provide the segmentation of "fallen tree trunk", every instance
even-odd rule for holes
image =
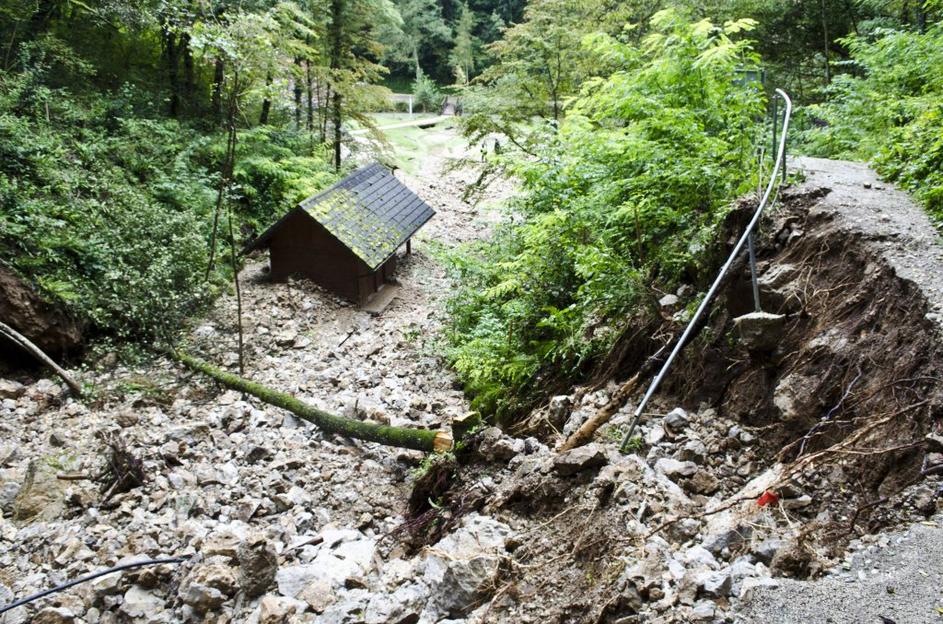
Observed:
[[[449,432],[390,426],[340,417],[312,406],[286,393],[277,391],[260,384],[222,370],[210,364],[186,354],[172,353],[172,357],[189,368],[202,373],[230,388],[250,394],[271,405],[288,410],[298,417],[314,424],[324,431],[379,444],[428,452],[444,452],[452,449],[452,436]]]
[[[646,360],[637,372],[618,389],[607,404],[598,410],[596,414],[591,417],[575,432],[558,447],[557,452],[563,452],[581,446],[591,441],[596,431],[610,420],[626,403],[637,387],[641,378],[651,375],[655,368],[663,362],[663,354],[669,345],[664,345],[653,355]]]
[[[81,386],[61,367],[57,364],[37,346],[24,336],[5,323],[0,322],[0,335],[6,336],[12,343],[16,344],[53,370],[66,384],[77,398],[82,395]]]

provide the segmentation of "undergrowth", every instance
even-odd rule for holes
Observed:
[[[806,108],[805,115],[810,127],[802,135],[802,147],[811,155],[872,161],[881,175],[915,194],[925,205],[938,227],[943,227],[943,88],[943,23],[936,23],[924,33],[899,30],[879,29],[870,34],[844,39],[843,43],[851,51],[850,73],[837,76],[829,89],[827,102]]]
[[[556,380],[577,378],[613,345],[631,312],[650,304],[682,282],[690,283],[731,199],[755,187],[754,140],[763,109],[763,94],[735,79],[738,70],[757,64],[749,42],[739,37],[754,24],[748,19],[718,27],[706,21],[692,23],[674,11],[662,11],[652,19],[652,34],[639,46],[605,35],[590,36],[584,43],[599,62],[599,75],[585,83],[580,96],[571,104],[558,130],[548,124],[542,146],[533,154],[509,154],[503,163],[518,176],[523,190],[511,207],[508,220],[490,240],[452,255],[451,269],[461,287],[449,304],[448,355],[473,399],[473,408],[507,423],[553,389]]]
[[[47,299],[62,304],[101,333],[119,338],[147,339],[172,333],[184,319],[214,297],[228,280],[226,263],[219,263],[208,281],[204,280],[220,164],[225,148],[225,134],[156,115],[146,93],[127,85],[111,93],[80,88],[95,71],[59,40],[47,38],[22,46],[21,72],[0,72],[0,258],[41,290]],[[307,138],[290,131],[261,127],[240,132],[235,180],[236,227],[254,231],[268,225],[289,206],[334,180],[325,155],[311,148]]]

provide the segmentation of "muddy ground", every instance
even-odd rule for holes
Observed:
[[[847,585],[856,621],[930,622],[940,602],[930,583],[908,584],[922,569],[905,563],[879,568],[889,587],[914,586],[907,600],[854,601],[855,591],[873,592],[879,576],[854,558],[843,568],[847,547],[858,553],[882,541],[879,531],[916,521],[936,525],[943,438],[937,436],[941,413],[940,248],[920,209],[858,165],[810,160],[805,184],[784,190],[781,204],[764,224],[760,247],[762,297],[767,311],[784,314],[782,335],[771,348],[749,349],[733,329],[733,318],[750,308],[745,268],[726,290],[713,317],[644,421],[636,453],[622,456],[616,449],[634,404],[620,405],[592,444],[562,454],[552,451],[559,439],[611,402],[640,359],[637,353],[614,366],[612,379],[551,398],[531,420],[549,425],[513,438],[492,427],[479,432],[468,452],[431,466],[418,454],[329,436],[277,409],[216,386],[163,360],[132,368],[108,364],[81,374],[99,390],[90,402],[73,401],[54,380],[0,384],[0,604],[96,569],[141,557],[189,555],[188,562],[106,577],[1,616],[3,624],[15,622],[682,622],[769,621],[771,604],[782,622],[831,621],[799,606],[813,604],[817,586],[781,581],[816,577],[838,565],[829,578]],[[448,173],[437,158],[406,181],[438,211],[400,267],[400,293],[379,317],[355,309],[304,281],[270,284],[260,257],[243,273],[248,376],[333,412],[394,424],[437,428],[469,410],[437,347],[449,285],[432,240],[449,245],[486,236],[498,213],[492,208],[512,190],[502,185],[470,204],[460,192],[478,178],[474,167]],[[236,363],[233,297],[225,297],[190,333],[190,350],[230,368]],[[141,459],[141,486],[103,489],[96,477],[116,450]],[[663,309],[669,335],[694,289],[685,287]]]

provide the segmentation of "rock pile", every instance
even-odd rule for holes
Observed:
[[[315,428],[279,410],[216,387],[159,359],[136,368],[116,367],[111,356],[101,370],[87,370],[82,379],[96,387],[97,402],[84,404],[67,397],[60,385],[45,379],[26,385],[3,380],[0,387],[0,605],[105,567],[141,558],[190,555],[184,566],[165,565],[107,576],[0,616],[2,624],[25,622],[304,622],[391,621],[438,621],[471,613],[492,586],[512,530],[489,518],[474,516],[423,555],[410,558],[387,534],[401,524],[411,472],[419,465],[421,454],[322,436]],[[399,266],[400,295],[379,318],[358,310],[301,280],[278,285],[265,282],[262,262],[250,263],[242,277],[248,376],[335,413],[392,424],[433,428],[469,410],[463,395],[431,345],[442,319],[441,299],[450,291],[444,270],[428,256],[420,239]],[[459,171],[422,180],[418,190],[439,212],[424,234],[447,244],[483,235],[490,220],[455,196],[455,186],[475,179],[475,172]],[[236,363],[235,301],[223,296],[212,313],[191,331],[190,349],[209,360],[229,367]],[[104,439],[117,439],[143,460],[145,484],[103,501],[96,478],[104,465]]]

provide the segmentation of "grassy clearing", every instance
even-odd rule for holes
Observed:
[[[416,126],[383,129],[381,132],[387,144],[382,149],[387,161],[415,176],[420,170],[423,163],[429,159],[461,155],[467,150],[467,142],[458,131],[456,121],[449,119],[426,129]],[[379,113],[372,116],[379,127],[413,120],[432,119],[437,115],[410,115],[401,113]]]

